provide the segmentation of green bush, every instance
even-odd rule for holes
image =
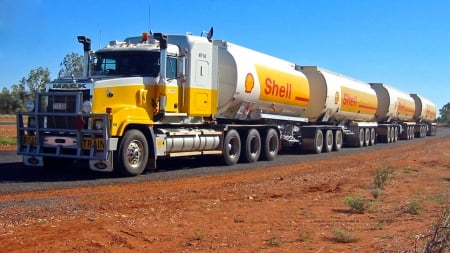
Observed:
[[[350,207],[352,212],[359,213],[363,213],[369,208],[370,204],[370,200],[369,200],[362,196],[358,195],[353,195],[355,196],[348,196],[344,198],[344,202]]]
[[[387,165],[386,168],[382,169],[378,168],[377,170],[376,168],[374,179],[374,188],[384,189],[384,186],[390,175],[392,174],[393,170],[392,166],[391,165]]]
[[[359,240],[360,239],[350,233],[346,230],[341,228],[333,227],[331,231],[334,236],[332,239],[336,242],[343,243],[348,243],[355,242]]]

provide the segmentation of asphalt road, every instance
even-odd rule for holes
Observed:
[[[379,143],[375,146],[360,148],[343,148],[340,152],[323,153],[319,155],[315,154],[301,154],[292,151],[288,153],[284,152],[279,155],[275,161],[267,162],[263,161],[251,164],[238,164],[234,166],[223,166],[217,165],[217,157],[198,157],[189,159],[185,158],[180,158],[167,161],[159,161],[158,170],[135,177],[125,178],[118,177],[111,173],[92,172],[85,166],[75,164],[72,166],[62,165],[60,170],[47,170],[42,168],[26,167],[22,164],[21,156],[16,155],[16,151],[0,151],[0,194],[5,193],[12,193],[28,191],[36,191],[48,189],[57,189],[79,187],[129,183],[142,181],[161,180],[169,180],[177,178],[194,177],[206,175],[249,170],[299,163],[321,159],[325,159],[337,156],[353,154],[390,147],[402,145],[417,145],[421,142],[431,139],[441,138],[445,136],[450,136],[450,128],[439,128],[437,132],[437,136],[423,138],[419,138],[409,141],[401,141],[389,144]]]

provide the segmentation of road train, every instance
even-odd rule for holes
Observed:
[[[156,169],[157,160],[183,156],[216,155],[223,164],[233,165],[239,162],[254,162],[275,159],[282,148],[292,148],[315,153],[337,151],[346,146],[360,147],[373,145],[379,142],[393,142],[436,134],[436,108],[432,102],[416,94],[408,94],[382,83],[366,83],[314,66],[302,66],[222,40],[212,40],[212,28],[206,36],[153,34],[146,33],[120,41],[112,41],[105,47],[93,52],[90,39],[85,36],[77,36],[84,49],[84,72],[81,78],[59,78],[47,84],[46,92],[36,93],[36,99],[27,103],[27,111],[17,113],[18,152],[28,166],[60,166],[76,160],[88,161],[90,169],[98,171],[117,171],[126,176],[140,175],[145,169]]]

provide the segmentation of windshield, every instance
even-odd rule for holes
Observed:
[[[148,76],[157,77],[159,74],[160,65],[159,64],[159,52],[125,52],[121,52],[108,52],[98,53],[96,56],[96,62],[93,71],[92,75],[103,75],[136,76]]]

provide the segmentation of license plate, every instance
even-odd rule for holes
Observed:
[[[66,103],[53,103],[53,110],[66,110]]]
[[[22,141],[22,145],[25,146],[29,144],[33,146],[36,146],[36,136],[23,136]]]
[[[104,146],[103,139],[90,138],[87,138],[83,139],[82,147],[87,150],[91,148],[91,147],[95,147],[96,150],[104,150]]]

